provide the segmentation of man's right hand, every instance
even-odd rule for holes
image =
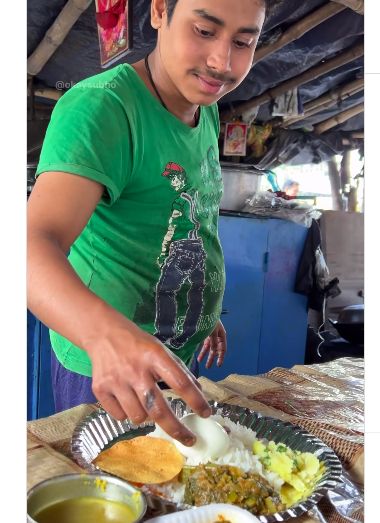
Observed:
[[[66,253],[90,218],[104,191],[104,187],[98,183],[83,177],[61,172],[48,172],[39,176],[28,202],[28,307],[45,324],[69,340],[75,345],[87,351],[92,362],[93,372],[93,391],[106,410],[117,419],[131,418],[137,424],[148,418],[159,424],[169,435],[190,446],[194,441],[192,433],[182,425],[171,410],[156,383],[163,379],[197,414],[207,416],[212,413],[194,377],[159,340],[143,331],[87,288],[76,274],[66,258]]]
[[[206,417],[211,414],[211,410],[200,389],[199,383],[185,365],[155,337],[143,331],[124,317],[120,317],[117,325],[112,325],[105,336],[92,343],[92,347],[87,347],[87,351],[92,361],[93,375],[93,392],[104,408],[115,418],[120,420],[128,418],[135,424],[140,424],[148,418],[156,423],[171,436],[186,445],[192,445],[195,441],[194,435],[180,422],[171,409],[157,384],[161,379],[171,388],[199,415]]]

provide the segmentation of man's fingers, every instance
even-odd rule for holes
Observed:
[[[218,357],[217,362],[217,366],[219,367],[223,364],[225,356],[227,350],[226,341],[226,336],[224,331],[221,331],[220,336],[218,341],[217,350]]]
[[[210,335],[211,340],[211,344],[208,357],[206,364],[206,368],[210,368],[213,364],[216,357],[217,359],[217,366],[219,367],[223,364],[227,348],[226,347],[226,332],[222,328],[215,332]]]
[[[206,338],[197,358],[197,361],[200,363],[206,355],[210,349],[211,341],[210,337],[209,337],[207,338]]]
[[[126,412],[124,411],[116,397],[111,394],[97,394],[94,390],[94,393],[103,408],[114,418],[118,420],[125,420],[128,416]]]
[[[163,396],[162,393],[156,383],[153,382],[145,388],[140,388],[138,392],[139,399],[150,419],[160,426],[165,432],[185,445],[190,446],[194,444],[196,439],[193,433],[182,424],[171,409],[168,403]]]
[[[226,332],[223,326],[219,330],[218,334],[225,346],[226,349],[227,347],[227,339]]]
[[[196,386],[198,388],[202,391],[202,387],[201,385],[198,381],[197,379],[187,366],[184,363],[180,358],[166,348],[166,351],[168,355],[178,363],[178,364],[182,370],[186,373]]]
[[[165,357],[161,358],[155,362],[155,374],[159,375],[161,379],[165,381],[169,387],[175,391],[187,404],[194,412],[203,417],[208,417],[211,413],[211,409],[205,397],[195,382],[195,378],[186,367],[186,371],[180,366],[176,362],[173,358],[168,355]]]
[[[201,384],[195,376],[193,374],[193,381],[197,388],[201,391],[202,391],[202,386]]]
[[[141,424],[147,419],[148,415],[146,410],[141,403],[139,398],[134,390],[127,385],[123,386],[115,387],[115,396],[117,396],[119,402],[123,409],[127,414],[128,419],[133,423],[137,425]]]
[[[218,352],[217,365],[219,367],[223,364],[225,356],[225,351],[221,352]]]
[[[210,368],[213,364],[216,354],[216,352],[211,348],[209,352],[207,360],[205,365],[207,369]]]

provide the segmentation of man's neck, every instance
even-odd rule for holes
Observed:
[[[149,57],[149,63],[150,69],[155,86],[166,106],[167,110],[184,123],[192,127],[196,126],[197,115],[199,106],[192,104],[185,99],[183,97],[168,77],[166,73],[158,66],[154,51]],[[150,80],[148,73],[145,66],[144,59],[131,65],[135,70],[153,96],[161,103]]]

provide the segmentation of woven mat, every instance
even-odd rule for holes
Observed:
[[[68,457],[56,451],[28,432],[27,437],[28,458],[27,463],[27,488],[30,488],[39,482],[54,476],[81,471],[82,469]]]
[[[364,485],[364,430],[355,430],[349,426],[361,428],[364,417],[364,361],[350,358],[345,358],[339,361],[321,365],[303,366],[299,365],[290,369],[276,368],[258,377],[231,375],[221,381],[217,382],[218,386],[234,392],[237,396],[228,400],[227,402],[250,408],[265,415],[288,421],[300,426],[323,441],[334,450],[355,482]],[[317,504],[323,516],[329,523],[345,523],[346,519],[339,515],[326,498]],[[363,511],[358,511],[354,516],[359,522],[364,521]]]
[[[97,409],[96,405],[90,405],[88,404],[79,406],[63,412],[53,415],[47,418],[43,418],[28,422],[28,436],[32,436],[49,447],[53,450],[66,457],[71,459],[71,452],[70,447],[71,443],[71,439],[74,429],[81,420],[89,414]]]
[[[221,387],[226,390],[230,391],[237,395],[250,398],[256,393],[265,390],[270,390],[279,388],[279,386],[271,380],[257,376],[240,375],[232,374],[223,380],[217,382],[217,385]]]
[[[216,383],[204,377],[199,380],[206,396],[210,399],[250,408],[264,415],[292,422],[303,427],[333,448],[355,481],[363,482],[364,457],[363,444],[346,439],[351,432],[339,426],[314,420],[310,416],[304,417],[293,416],[286,406],[286,397],[291,397],[291,391],[296,387],[313,389],[320,382],[322,387],[332,387],[344,394],[344,388],[349,381],[340,367],[338,371],[339,377],[329,375],[315,368],[311,369],[302,366],[290,370],[277,368],[264,375],[255,377],[232,374],[223,380]],[[71,437],[74,429],[81,420],[98,407],[94,405],[82,405],[56,415],[29,422],[27,426],[28,432],[28,488],[43,480],[57,475],[81,470],[71,458],[70,447]],[[328,500],[324,499],[317,505],[327,523],[345,523],[345,519],[338,514]],[[321,520],[316,516],[304,515],[303,517],[292,519],[295,523],[315,523]],[[361,380],[360,367],[352,363],[352,367],[356,373],[355,380]],[[365,521],[361,511],[356,517],[358,521]],[[280,409],[278,399],[282,395],[283,402]],[[165,395],[176,396],[170,391],[165,391]],[[304,403],[303,408],[307,410],[311,406]],[[356,436],[360,436],[359,431]]]

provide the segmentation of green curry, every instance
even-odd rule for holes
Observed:
[[[137,519],[136,514],[132,508],[121,502],[92,497],[79,497],[61,501],[46,507],[33,516],[35,521],[39,523],[133,523]]]

